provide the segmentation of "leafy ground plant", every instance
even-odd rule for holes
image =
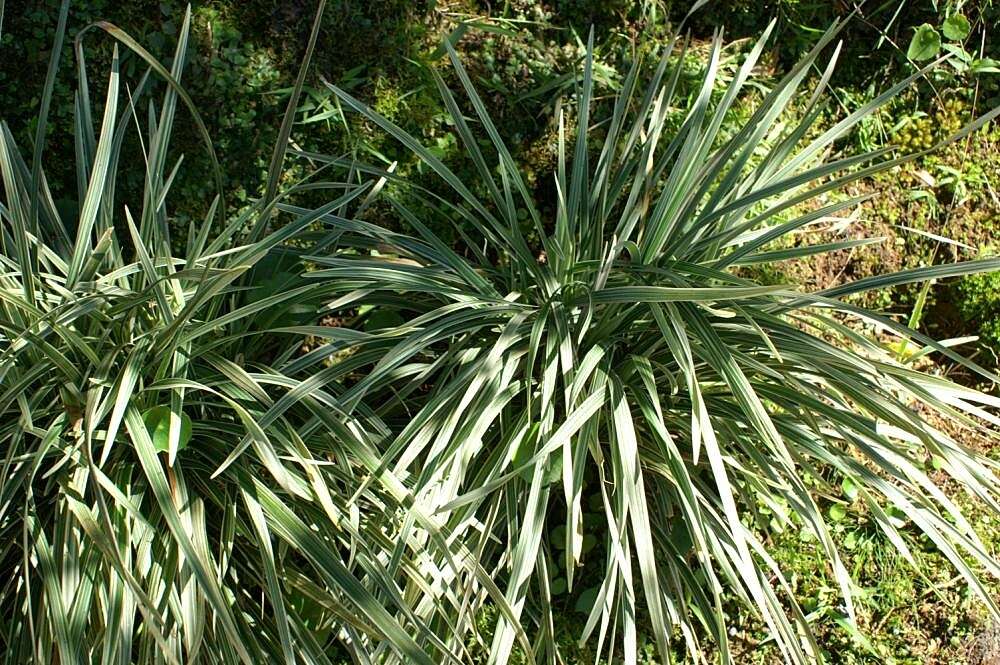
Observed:
[[[355,220],[325,218],[344,231],[339,252],[309,257],[319,268],[310,274],[344,293],[329,310],[388,309],[405,321],[386,336],[397,337],[348,390],[350,404],[369,404],[393,432],[380,461],[411,488],[416,506],[433,515],[446,537],[466,544],[478,566],[495,572],[513,616],[499,616],[484,660],[560,662],[555,632],[566,612],[584,610],[577,637],[613,662],[636,662],[644,636],[651,636],[662,663],[676,657],[731,662],[726,608],[733,597],[757,612],[787,663],[822,661],[806,612],[797,604],[784,572],[768,554],[768,518],[800,528],[813,537],[840,592],[842,624],[855,631],[855,588],[828,523],[842,518],[841,488],[849,488],[891,545],[916,566],[902,514],[944,555],[995,617],[998,611],[981,578],[1000,568],[959,508],[926,473],[930,460],[991,510],[998,510],[995,463],[968,449],[940,426],[943,421],[988,437],[998,399],[918,370],[898,359],[898,340],[908,340],[921,356],[935,352],[994,381],[996,375],[896,321],[842,300],[845,296],[885,287],[998,269],[996,259],[933,266],[869,278],[814,293],[751,282],[738,268],[841,250],[859,240],[769,250],[771,243],[850,210],[862,201],[842,193],[851,182],[927,153],[897,154],[892,148],[836,157],[837,141],[927,71],[919,71],[824,130],[815,126],[838,51],[835,25],[763,99],[742,128],[721,138],[722,120],[748,81],[768,39],[764,33],[734,78],[713,99],[722,37],[711,44],[700,92],[690,101],[677,97],[675,57],[686,46],[672,40],[646,83],[636,63],[607,114],[594,112],[592,58],[586,58],[574,114],[560,113],[553,202],[538,205],[453,48],[446,46],[467,101],[460,102],[439,77],[438,86],[479,181],[464,181],[412,136],[335,86],[341,102],[394,136],[440,176],[450,196],[417,189],[380,169],[347,165],[391,185],[381,194],[413,231],[401,235]],[[450,603],[448,632],[474,631],[476,614],[493,602],[473,575],[458,571],[407,587],[421,614]],[[452,221],[468,242],[449,248],[427,229],[430,214]],[[797,94],[809,99],[799,122],[783,123],[783,110]],[[671,107],[691,103],[679,132],[663,131]],[[946,139],[962,138],[993,120],[994,110]],[[447,569],[446,554],[428,547],[436,572]],[[348,346],[332,342],[313,362]],[[815,80],[806,75],[832,50]]]

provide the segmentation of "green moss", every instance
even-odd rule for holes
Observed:
[[[996,349],[1000,349],[1000,273],[983,273],[962,278],[954,288],[958,296],[956,300],[960,312],[964,319],[978,329],[981,339]],[[998,252],[997,246],[989,246],[983,254],[996,256]]]

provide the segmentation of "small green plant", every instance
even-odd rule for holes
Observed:
[[[944,51],[952,56],[949,62],[957,74],[995,74],[1000,73],[997,60],[986,57],[977,57],[966,50],[965,44],[972,32],[972,26],[968,18],[958,12],[952,12],[942,20],[939,29],[929,23],[924,23],[916,28],[909,44],[906,55],[911,60],[918,62],[928,61],[938,57]]]
[[[956,286],[958,308],[965,319],[974,323],[985,341],[996,350],[1000,350],[1000,275],[993,273],[974,275],[963,278]],[[988,256],[997,254],[995,247],[987,247],[983,253]]]
[[[965,123],[968,106],[963,100],[955,96],[944,101],[938,110],[931,115],[924,113],[916,113],[903,119],[893,130],[892,141],[905,150],[916,151],[929,149],[943,139],[959,131]]]

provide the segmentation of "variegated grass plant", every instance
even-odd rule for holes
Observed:
[[[346,416],[321,377],[288,369],[320,304],[329,300],[329,285],[303,278],[298,254],[327,247],[336,237],[315,228],[322,215],[363,204],[366,188],[312,179],[310,190],[331,192],[331,203],[309,214],[271,224],[279,194],[278,185],[298,98],[319,27],[319,16],[282,126],[262,199],[231,216],[225,212],[220,169],[213,175],[221,190],[205,219],[190,227],[182,254],[176,255],[167,201],[182,161],[168,151],[176,115],[189,112],[216,161],[200,115],[181,85],[190,25],[188,11],[169,71],[117,26],[96,24],[150,67],[143,79],[126,85],[115,53],[97,130],[84,63],[84,30],[75,43],[78,65],[75,126],[79,205],[72,213],[55,205],[42,165],[46,121],[69,11],[68,0],[62,7],[31,160],[22,157],[6,124],[0,137],[2,248],[0,276],[0,436],[0,660],[9,663],[331,663],[354,652],[362,659],[392,652],[405,662],[435,663],[428,653],[448,650],[397,592],[402,578],[423,579],[409,560],[393,573],[385,561],[395,545],[383,527],[400,513],[401,485],[359,483],[378,466],[377,427]],[[118,175],[138,168],[146,173],[142,192],[120,192]],[[127,163],[121,158],[126,141],[140,141],[144,163]],[[158,103],[153,80],[167,83]],[[43,155],[50,160],[71,160],[71,155]]]
[[[178,103],[212,144],[181,84],[189,19],[169,71],[114,25],[98,25],[150,66],[151,73],[124,91],[116,53],[97,131],[78,37],[77,154],[79,205],[71,216],[54,205],[42,167],[45,127],[69,5],[64,1],[30,163],[4,125],[0,145],[2,251],[0,278],[0,563],[0,648],[6,662],[125,663],[469,662],[479,652],[490,661],[560,662],[554,626],[567,598],[590,588],[592,609],[578,635],[614,660],[635,661],[640,633],[652,635],[665,662],[679,648],[704,661],[711,642],[728,661],[726,602],[755,607],[789,662],[816,660],[820,651],[751,513],[767,505],[812,532],[842,590],[849,621],[855,593],[821,510],[825,484],[848,479],[889,541],[908,557],[910,537],[890,516],[900,510],[942,551],[994,612],[980,577],[1000,570],[955,503],[922,471],[928,454],[989,508],[998,509],[995,468],[924,418],[929,412],[981,433],[996,399],[912,368],[855,322],[867,322],[993,379],[992,373],[895,321],[841,300],[859,291],[998,268],[997,260],[950,264],[872,278],[817,293],[753,283],[737,267],[844,249],[857,241],[769,250],[773,242],[860,203],[837,195],[846,184],[908,160],[889,151],[832,158],[835,142],[913,80],[913,76],[826,130],[815,130],[834,56],[792,124],[784,112],[836,35],[834,30],[762,100],[753,116],[728,139],[719,133],[765,45],[765,34],[728,85],[716,85],[722,39],[712,45],[700,91],[690,100],[678,95],[677,41],[670,44],[648,82],[637,62],[607,114],[592,104],[591,58],[586,59],[574,116],[576,138],[560,133],[555,205],[544,215],[451,46],[446,47],[472,110],[469,118],[439,76],[436,80],[479,182],[465,182],[413,138],[339,89],[339,98],[401,141],[441,178],[449,194],[421,189],[388,170],[309,155],[329,164],[306,181],[279,188],[290,131],[319,25],[318,18],[279,134],[263,196],[249,208],[227,215],[222,188],[205,221],[190,228],[182,255],[174,253],[167,200],[180,163],[168,153]],[[115,190],[124,143],[142,138],[145,184],[141,196]],[[392,207],[407,234],[364,222],[365,210],[379,198]],[[316,325],[318,313],[345,311],[369,319],[369,330]],[[464,242],[449,247],[428,229],[433,213],[456,225]],[[329,194],[329,203],[312,211],[292,204],[300,191]],[[486,645],[477,626],[488,609],[500,618]],[[680,131],[666,131],[669,114],[690,103]],[[302,355],[299,340],[308,334],[325,342]],[[345,165],[349,184],[322,179]],[[153,103],[153,79],[167,82],[161,101]],[[583,524],[585,511],[597,511],[601,528]],[[485,131],[490,149],[483,150],[472,126]]]
[[[997,609],[980,576],[1000,573],[997,562],[950,496],[924,472],[930,458],[990,510],[998,509],[996,466],[941,429],[944,420],[971,435],[991,437],[998,399],[914,368],[912,359],[934,353],[994,381],[997,376],[893,319],[844,300],[864,291],[1000,268],[996,259],[941,265],[867,278],[809,294],[793,285],[761,285],[739,268],[849,249],[876,239],[814,242],[816,224],[856,208],[864,198],[844,195],[845,186],[925,154],[900,155],[890,148],[862,154],[839,154],[839,140],[927,71],[919,71],[829,126],[818,124],[837,53],[835,25],[796,66],[760,97],[750,118],[726,135],[725,120],[750,80],[769,36],[761,36],[727,84],[718,83],[722,37],[712,42],[700,87],[691,97],[680,93],[679,76],[688,43],[674,39],[650,74],[637,62],[611,105],[595,104],[590,49],[584,64],[573,114],[559,112],[553,204],[539,205],[453,47],[445,45],[465,99],[460,101],[438,74],[434,76],[476,179],[461,178],[414,137],[334,85],[340,101],[394,137],[437,175],[448,194],[422,189],[387,170],[360,167],[379,183],[407,234],[330,216],[325,221],[344,232],[338,251],[310,258],[321,268],[309,276],[328,281],[344,294],[328,308],[375,307],[396,311],[404,322],[390,333],[399,341],[379,354],[357,344],[357,358],[371,352],[371,368],[348,391],[350,404],[369,404],[394,433],[382,446],[382,466],[404,481],[422,512],[433,515],[445,537],[469,548],[476,566],[495,571],[507,605],[486,652],[490,663],[505,663],[516,650],[529,661],[562,662],[555,635],[575,596],[589,613],[575,635],[614,662],[636,662],[641,634],[654,639],[662,663],[685,651],[690,660],[731,662],[727,610],[734,598],[756,611],[787,663],[816,662],[822,655],[786,574],[768,554],[767,521],[754,519],[759,508],[814,537],[842,594],[844,619],[855,624],[855,588],[828,523],[827,507],[844,485],[908,562],[914,533],[924,533],[995,616]],[[422,613],[452,603],[449,630],[470,628],[480,607],[497,602],[470,570],[441,578],[448,554],[434,551],[435,575],[404,589]],[[430,230],[433,222],[453,225],[465,242],[449,247]],[[920,351],[902,361],[893,340],[908,340]],[[958,140],[996,117],[994,110],[949,139]],[[679,130],[668,130],[678,108],[685,110]],[[355,344],[332,340],[326,354]]]

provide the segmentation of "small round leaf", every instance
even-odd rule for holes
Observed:
[[[377,308],[371,312],[365,320],[363,327],[365,331],[373,331],[402,326],[405,322],[402,316],[394,310],[383,308]]]
[[[554,546],[559,549],[565,549],[566,543],[566,536],[567,530],[565,524],[559,524],[551,531],[551,540]]]
[[[145,411],[142,417],[155,449],[161,452],[167,452],[169,448],[170,406],[157,406]],[[192,422],[189,416],[181,412],[180,419],[180,431],[177,449],[182,450],[187,447],[192,435]]]
[[[599,589],[597,586],[588,588],[581,592],[575,604],[574,609],[583,614],[589,614],[598,600]]]
[[[854,501],[858,495],[859,490],[856,484],[849,478],[845,477],[841,484],[842,491],[845,497],[850,501]]]
[[[963,14],[953,14],[944,21],[942,25],[942,32],[947,39],[954,41],[963,41],[968,37],[971,31],[971,26],[969,21]]]
[[[935,28],[928,23],[924,23],[916,29],[907,51],[907,57],[912,60],[917,61],[922,61],[931,59],[937,56],[940,50],[941,44],[941,39],[939,34]]]
[[[909,521],[906,513],[895,506],[890,506],[885,510],[890,522],[894,527],[899,528],[903,527]]]

